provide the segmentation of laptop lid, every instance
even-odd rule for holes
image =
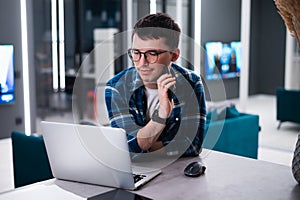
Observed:
[[[55,178],[67,180],[100,185],[126,189],[135,189],[140,186],[134,183],[134,178],[133,180],[130,154],[128,148],[127,140],[125,130],[117,128],[93,126],[74,124],[41,121],[41,126],[48,156],[53,175]],[[153,178],[161,172],[159,171],[147,170],[147,174],[151,175],[149,180]],[[139,184],[145,184],[144,182]]]

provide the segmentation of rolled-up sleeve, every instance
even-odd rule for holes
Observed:
[[[125,130],[127,135],[127,139],[130,151],[133,152],[137,153],[142,152],[142,151],[137,142],[137,140],[136,136],[138,131],[141,127],[136,124],[131,113],[130,112],[131,107],[130,109],[128,102],[126,100],[120,93],[117,89],[107,84],[106,88],[105,89],[105,100],[106,106],[108,113],[111,127],[121,128]]]

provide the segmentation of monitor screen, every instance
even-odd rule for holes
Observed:
[[[9,104],[14,102],[15,98],[14,94],[15,90],[14,73],[14,50],[13,45],[0,45],[0,104]]]
[[[230,78],[239,77],[240,73],[242,55],[241,54],[241,42],[237,41],[232,42],[228,43],[218,42],[207,42],[205,45],[206,52],[205,67],[205,76],[207,80],[213,80]]]

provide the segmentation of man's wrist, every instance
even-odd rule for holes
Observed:
[[[166,124],[168,120],[168,118],[161,118],[159,115],[159,110],[157,109],[155,109],[153,113],[151,118],[152,120],[152,121],[162,124]]]

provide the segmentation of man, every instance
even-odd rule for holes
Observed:
[[[124,70],[107,82],[105,92],[105,99],[111,126],[122,128],[126,130],[130,152],[138,153],[151,152],[167,148],[167,154],[174,155],[195,156],[200,153],[202,144],[205,125],[206,113],[205,101],[203,85],[200,77],[192,71],[181,67],[173,63],[179,58],[180,52],[178,47],[180,34],[180,28],[169,15],[162,13],[146,15],[136,23],[132,35],[132,47],[128,50],[128,54],[135,66]]]

